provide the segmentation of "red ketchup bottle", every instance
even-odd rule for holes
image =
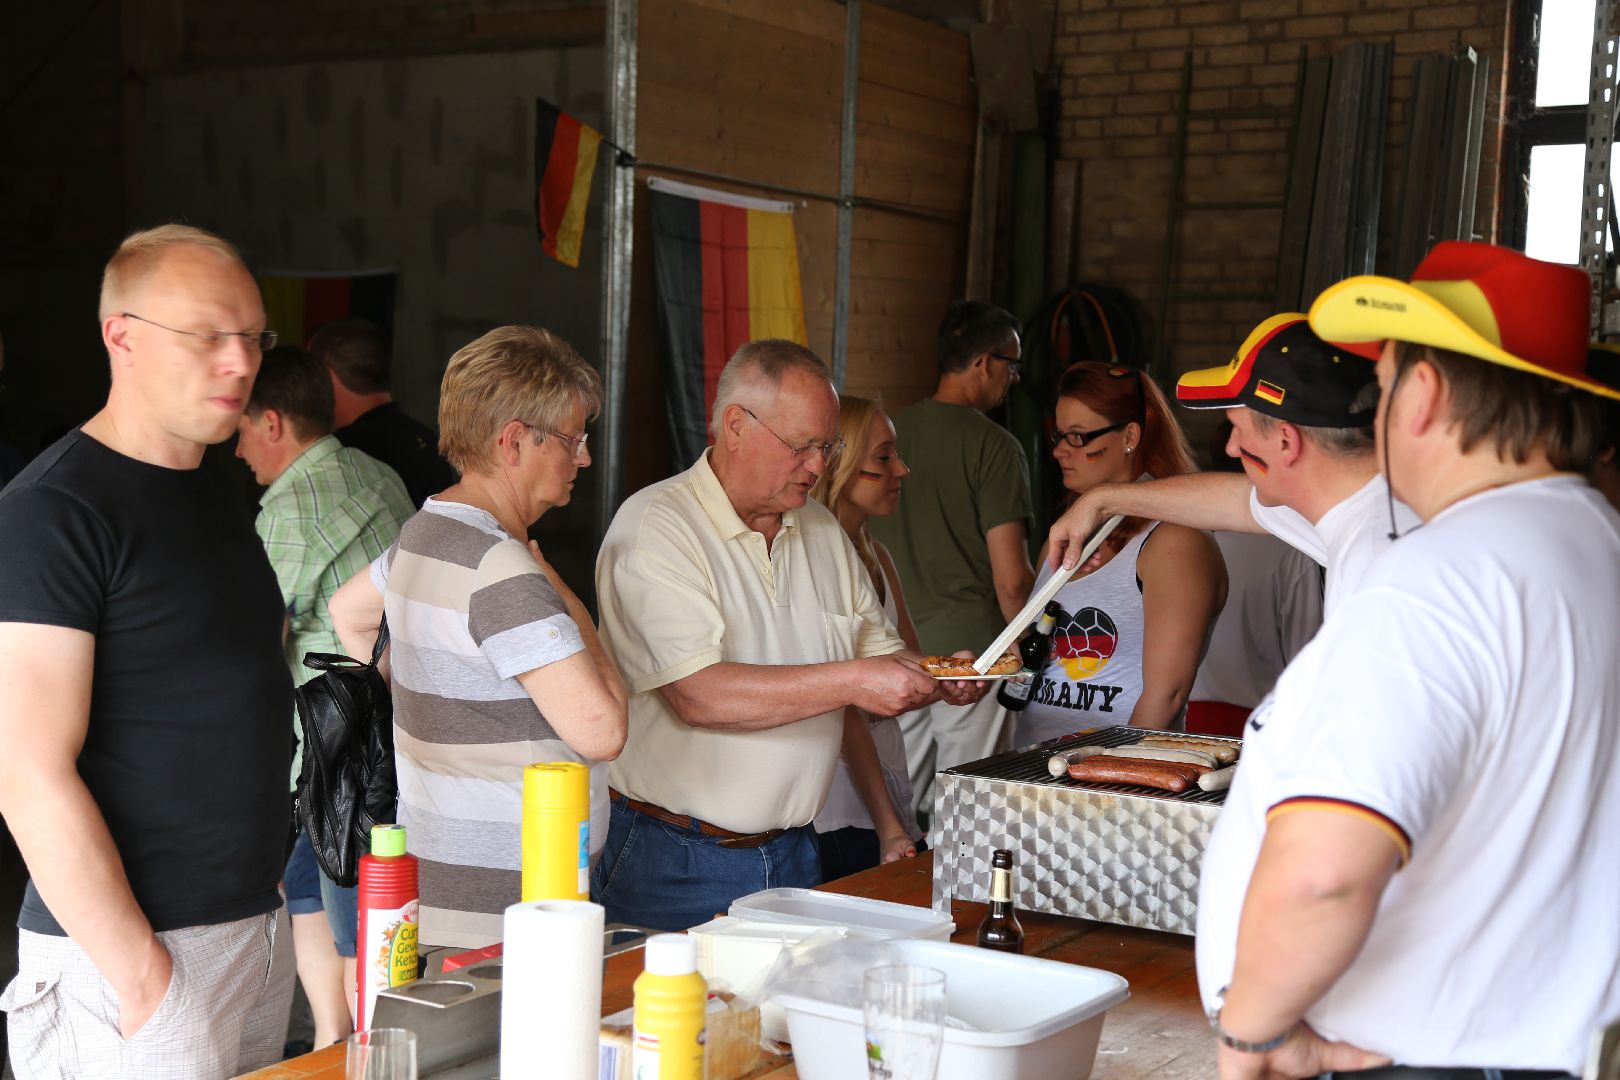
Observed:
[[[376,997],[381,990],[415,980],[418,974],[418,951],[417,946],[419,911],[418,860],[407,852],[405,827],[386,823],[372,828],[371,852],[359,859],[357,950],[357,1030],[370,1029]]]

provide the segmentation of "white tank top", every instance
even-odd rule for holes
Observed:
[[[1143,688],[1142,673],[1144,614],[1142,594],[1137,582],[1137,564],[1142,545],[1159,523],[1155,522],[1131,540],[1100,570],[1066,584],[1054,597],[1064,610],[1055,627],[1051,655],[1031,691],[1030,704],[1018,717],[1015,741],[1021,747],[1087,728],[1128,724]],[[1050,577],[1050,569],[1042,569],[1036,588]]]
[[[903,735],[897,718],[881,718],[872,722],[871,729],[886,787],[895,804],[901,823],[915,841],[923,835],[911,810],[913,795],[907,765]],[[828,832],[847,827],[873,829],[874,825],[869,812],[854,786],[845,762],[840,757],[825,803],[813,823],[816,833]],[[895,599],[896,589],[886,569],[882,569],[885,579],[883,610],[891,625],[898,627],[898,611]]]

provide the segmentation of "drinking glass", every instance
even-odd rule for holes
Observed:
[[[934,1080],[941,1050],[946,1014],[946,978],[942,971],[913,964],[877,967],[866,972],[864,983],[864,1016],[869,1080]]]
[[[416,1045],[416,1036],[413,1031],[399,1028],[378,1028],[354,1033],[347,1039],[345,1075],[346,1080],[418,1080]]]

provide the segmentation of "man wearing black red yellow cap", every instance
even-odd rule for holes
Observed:
[[[1226,532],[1270,532],[1325,566],[1324,618],[1330,614],[1392,537],[1387,511],[1388,490],[1377,472],[1371,426],[1379,395],[1368,350],[1329,343],[1315,335],[1300,312],[1272,316],[1256,327],[1225,366],[1187,373],[1177,385],[1177,401],[1190,408],[1226,410],[1234,429],[1226,451],[1242,462],[1246,477],[1231,473],[1205,473],[1134,484],[1100,485],[1083,494],[1052,528],[1049,545],[1054,565],[1060,556],[1070,565],[1090,533],[1113,513]],[[1408,510],[1399,506],[1401,532],[1417,523]]]
[[[1620,1013],[1620,921],[1613,916],[1620,885],[1620,722],[1620,517],[1583,478],[1598,442],[1599,398],[1620,395],[1587,375],[1587,275],[1487,244],[1441,243],[1405,282],[1363,275],[1326,289],[1309,318],[1317,334],[1339,341],[1381,341],[1378,447],[1390,484],[1426,524],[1384,553],[1285,673],[1247,731],[1243,762],[1203,857],[1197,942],[1200,985],[1219,1040],[1220,1077],[1564,1078],[1580,1072],[1594,1031]]]

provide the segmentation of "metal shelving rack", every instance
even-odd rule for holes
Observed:
[[[1620,301],[1603,302],[1606,293],[1615,284],[1607,267],[1607,240],[1611,225],[1609,218],[1614,201],[1610,190],[1612,183],[1611,150],[1615,128],[1617,91],[1620,87],[1620,8],[1620,0],[1600,0],[1595,4],[1593,41],[1590,70],[1590,92],[1586,114],[1586,139],[1579,263],[1592,276],[1591,325],[1592,337],[1620,333]]]

